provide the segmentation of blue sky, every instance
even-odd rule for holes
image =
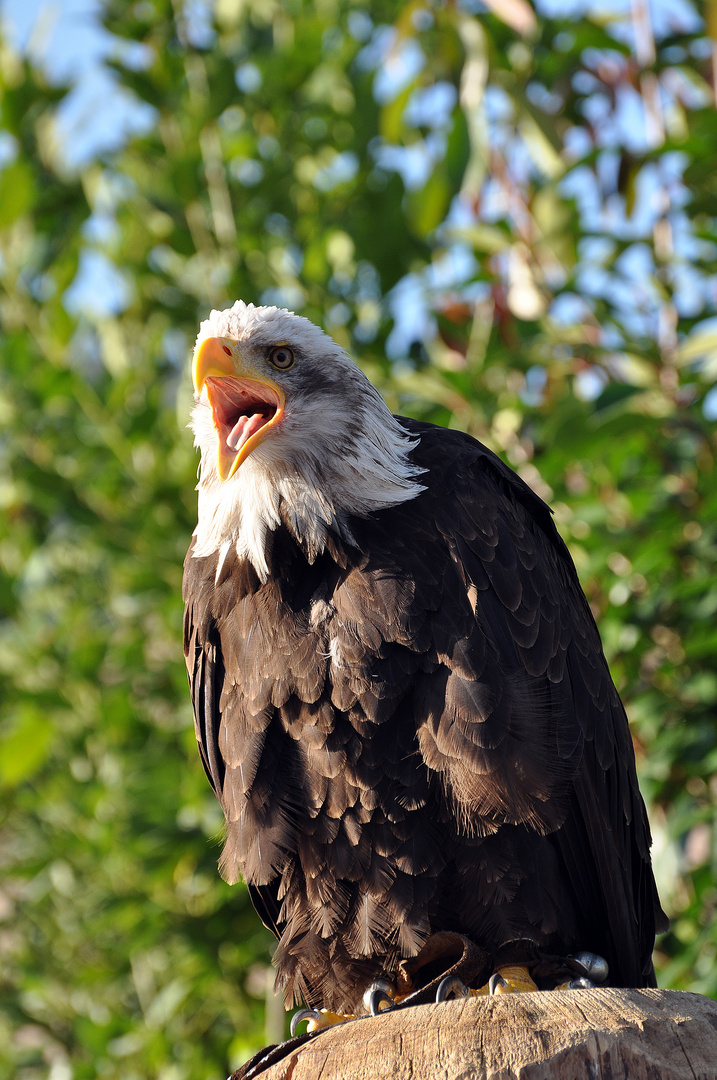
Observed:
[[[141,67],[147,57],[140,43],[119,43],[98,22],[102,4],[95,0],[0,0],[0,13],[5,33],[13,47],[40,62],[50,82],[58,84],[72,83],[73,88],[58,112],[58,136],[62,142],[64,159],[72,166],[84,165],[99,153],[116,148],[132,133],[146,129],[153,122],[154,114],[150,107],[132,99],[119,87],[104,61],[121,53],[123,61],[130,66]]]

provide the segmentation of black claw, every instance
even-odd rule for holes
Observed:
[[[569,981],[568,989],[595,989],[595,983],[587,977],[579,976]]]
[[[507,985],[506,980],[497,972],[490,977],[488,984],[490,995],[495,995],[497,991],[498,987],[505,986]]]
[[[318,1020],[320,1016],[319,1012],[315,1009],[304,1008],[297,1011],[293,1016],[290,1023],[290,1033],[293,1038],[296,1034],[296,1030],[299,1024],[304,1021],[313,1020]]]
[[[435,999],[436,1003],[441,1003],[447,1000],[469,996],[469,989],[465,983],[457,976],[449,976],[443,978],[437,987]]]
[[[367,988],[363,996],[363,1005],[372,1016],[377,1015],[380,1010],[380,1005],[385,1002],[392,1008],[395,1004],[394,998],[396,991],[392,983],[385,979],[380,978],[373,981]]]
[[[608,977],[609,969],[607,961],[602,957],[597,954],[586,951],[582,951],[574,955],[567,957],[571,967],[579,974],[587,977],[595,983],[604,983]]]
[[[376,1016],[385,1011],[389,1011],[395,1007],[395,1001],[383,988],[369,989],[364,996],[364,1001],[371,1016]],[[387,1007],[382,1010],[381,1005],[385,1003]]]

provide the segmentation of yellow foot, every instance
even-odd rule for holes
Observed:
[[[327,1009],[309,1009],[305,1008],[297,1011],[292,1018],[290,1026],[291,1036],[295,1036],[298,1025],[308,1020],[307,1033],[312,1033],[343,1022],[355,1018],[353,1014],[339,1014]]]
[[[538,987],[529,974],[527,967],[516,965],[508,965],[499,968],[484,986],[476,990],[470,989],[470,995],[488,995],[537,991]]]

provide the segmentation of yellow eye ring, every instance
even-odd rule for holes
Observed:
[[[286,345],[278,345],[271,350],[268,356],[268,361],[276,368],[281,371],[289,370],[294,365],[294,354],[291,348]]]

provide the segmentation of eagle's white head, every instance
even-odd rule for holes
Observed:
[[[282,308],[258,307],[238,301],[229,310],[213,311],[200,328],[193,357],[195,403],[191,424],[201,456],[199,485],[199,518],[193,555],[198,558],[236,546],[238,554],[250,560],[262,580],[267,578],[266,533],[285,523],[312,562],[324,548],[329,528],[350,543],[349,515],[363,516],[413,498],[423,489],[416,477],[422,472],[407,457],[416,442],[392,415],[380,395],[342,348],[310,321]]]

